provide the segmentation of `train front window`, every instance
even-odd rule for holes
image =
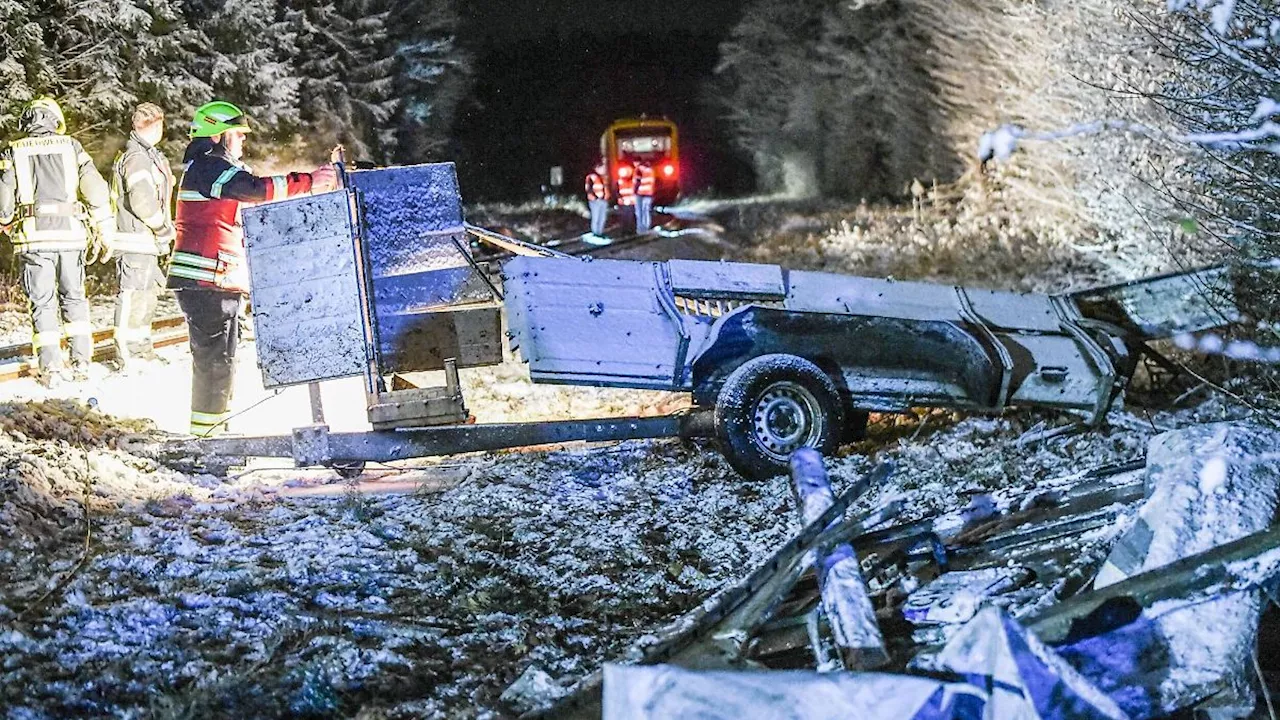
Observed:
[[[637,158],[651,158],[665,155],[670,150],[671,140],[669,136],[655,135],[640,135],[642,136],[619,137],[617,142],[620,155]]]

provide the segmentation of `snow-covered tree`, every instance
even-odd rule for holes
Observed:
[[[456,6],[452,0],[409,0],[402,2],[391,1],[387,23],[391,47],[399,62],[394,84],[394,94],[402,100],[395,128],[395,158],[403,162],[419,162],[442,159],[440,153],[447,143],[456,108],[470,87],[470,63],[468,55],[459,45],[456,34],[459,22]]]
[[[929,43],[919,30],[907,5],[897,0],[834,2],[827,0],[757,0],[748,7],[723,48],[718,73],[724,88],[722,95],[739,144],[756,158],[758,175],[773,189],[802,195],[813,194],[874,198],[901,195],[914,179],[948,178],[959,164],[932,129],[938,105],[936,88],[924,65]]]
[[[168,0],[153,0],[143,3],[126,0],[47,0],[32,2],[5,0],[0,3],[0,47],[0,134],[11,133],[24,103],[37,96],[49,95],[60,101],[68,117],[70,130],[92,150],[103,148],[111,137],[119,137],[135,104],[145,99],[170,106],[187,102],[205,92],[207,87],[190,68],[187,46],[195,39],[177,8]]]

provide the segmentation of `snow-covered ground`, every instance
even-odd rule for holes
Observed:
[[[224,479],[183,475],[109,448],[114,438],[148,425],[173,434],[186,430],[191,368],[186,347],[161,349],[161,359],[114,374],[96,365],[89,383],[48,391],[27,379],[0,384],[0,704],[11,718],[84,716],[504,718],[518,711],[498,697],[523,672],[535,666],[566,689],[644,634],[687,611],[777,548],[798,525],[785,480],[745,483],[710,445],[669,440],[570,446],[431,459],[369,469],[358,484],[344,484],[328,469],[296,470],[286,461],[261,461]],[[828,461],[837,490],[887,456],[899,463],[893,478],[860,501],[857,511],[900,496],[905,520],[957,512],[977,496],[990,496],[997,508],[1014,508],[1051,481],[1084,468],[1138,457],[1157,430],[1233,416],[1237,411],[1212,399],[1194,410],[1153,414],[1114,413],[1112,429],[1021,446],[1015,440],[1031,427],[1069,422],[1050,413],[1016,412],[988,419],[941,412],[873,418],[869,438]],[[849,272],[872,268],[937,276],[925,238],[913,252],[858,232],[884,219],[860,214],[848,228],[827,217],[745,205],[707,207],[717,213],[766,212],[764,236],[749,238],[749,221],[726,234],[740,257]],[[653,392],[531,385],[522,364],[461,371],[467,404],[479,423],[669,413],[688,405],[685,396]],[[243,434],[284,434],[311,421],[306,389],[263,390],[250,343],[240,349],[232,429]],[[351,378],[323,384],[326,419],[334,430],[368,429],[362,383]],[[24,340],[22,313],[0,313],[0,329]],[[916,227],[906,215],[893,220],[894,237],[911,237]],[[1020,256],[1017,246],[1000,242],[978,255]],[[1023,274],[1027,286],[1043,287],[1048,275]],[[984,277],[999,285],[1004,269]]]
[[[103,447],[116,422],[55,403],[44,406],[11,405],[1,410],[0,457],[6,458],[0,490],[0,704],[14,718],[111,715],[287,717],[300,716],[508,717],[516,711],[497,698],[520,673],[535,665],[566,688],[647,632],[691,608],[780,545],[797,525],[785,480],[744,483],[710,447],[675,441],[650,441],[468,456],[372,470],[358,493],[325,470],[254,470],[223,479],[184,476]],[[864,509],[893,496],[905,498],[908,519],[958,510],[977,492],[995,492],[998,503],[1013,505],[1043,482],[1087,466],[1138,457],[1156,428],[1220,417],[1229,410],[1212,403],[1177,415],[1115,415],[1116,429],[1017,448],[1016,437],[1049,415],[1016,412],[1000,418],[958,418],[947,413],[881,418],[869,438],[830,463],[838,489],[885,456],[897,458],[898,473],[859,504]],[[683,399],[658,393],[535,387],[523,379],[518,364],[465,373],[472,410],[483,421],[668,411]],[[96,377],[87,392],[113,415],[154,418],[162,429],[182,430],[189,366],[181,348],[162,352],[170,362],[133,375]],[[260,389],[249,346],[242,356],[236,407],[249,408],[235,422],[241,432],[282,432],[309,419],[305,390],[291,390],[274,397]],[[336,427],[363,427],[360,385],[337,382],[325,388],[326,411]],[[40,399],[49,395],[27,380],[0,386],[7,399]]]

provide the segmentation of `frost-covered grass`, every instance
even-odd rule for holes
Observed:
[[[105,449],[87,452],[58,441],[18,441],[0,431],[0,451],[18,454],[3,478],[4,549],[0,551],[0,702],[20,717],[145,713],[166,717],[240,716],[509,717],[516,710],[497,699],[505,687],[532,665],[549,674],[557,687],[567,687],[638,638],[690,609],[781,545],[798,524],[785,480],[743,483],[711,448],[668,440],[539,452],[514,452],[451,461],[461,470],[457,485],[437,493],[296,498],[271,477],[251,474],[223,483],[207,476],[183,477]],[[829,465],[837,490],[883,457],[899,464],[893,479],[858,503],[861,511],[896,496],[904,500],[903,520],[957,512],[977,493],[991,493],[997,506],[1014,508],[1048,481],[1090,466],[1138,457],[1157,428],[1232,416],[1236,411],[1214,400],[1193,411],[1144,418],[1115,413],[1113,429],[1018,448],[1015,438],[1038,423],[1063,421],[1051,414],[1011,413],[993,419],[935,414],[877,417],[868,441],[849,447]],[[65,587],[36,607],[34,601],[76,567],[84,534],[82,502],[88,497],[93,550]]]
[[[1030,218],[1003,210],[997,201],[984,201],[978,188],[955,187],[922,197],[919,206],[848,204],[831,201],[775,201],[727,205],[710,211],[739,249],[739,260],[779,264],[785,267],[910,280],[962,283],[1005,289],[1046,291],[1085,286],[1116,279],[1115,271],[1099,260],[1097,252],[1051,218]]]

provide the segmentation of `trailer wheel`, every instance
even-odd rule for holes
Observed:
[[[786,473],[790,454],[800,447],[812,447],[825,454],[835,449],[842,432],[843,416],[838,390],[830,378],[812,362],[794,355],[772,354],[754,358],[734,370],[727,378],[719,393],[714,413],[717,438],[730,465],[747,479],[759,480]]]
[[[363,473],[366,467],[366,462],[361,460],[334,460],[327,466],[333,470],[342,478],[346,480],[350,480],[360,477]]]

